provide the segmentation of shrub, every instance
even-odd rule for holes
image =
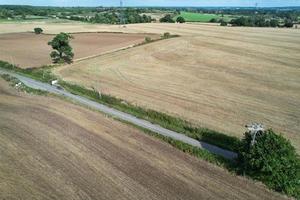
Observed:
[[[277,191],[286,193],[286,194],[298,197],[300,197],[300,162],[299,157],[296,153],[295,149],[291,144],[289,140],[285,139],[283,136],[275,134],[272,130],[267,130],[261,134],[256,137],[256,141],[252,146],[251,144],[252,136],[248,131],[245,135],[238,153],[238,162],[243,173],[263,182],[271,188]]]
[[[176,20],[176,22],[181,23],[185,23],[186,22],[184,18],[181,16],[179,16]]]
[[[223,26],[227,26],[229,24],[222,19],[220,21],[220,25]]]
[[[167,39],[165,38],[170,38],[171,34],[169,32],[166,32],[163,34],[163,38]]]
[[[208,22],[215,23],[217,22],[217,19],[213,18]]]
[[[35,35],[36,34],[41,34],[43,31],[43,29],[38,27],[36,28],[34,28]]]
[[[147,43],[149,43],[153,40],[149,37],[145,37],[145,42]]]

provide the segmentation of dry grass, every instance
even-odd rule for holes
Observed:
[[[8,61],[13,64],[19,65],[20,67],[25,68],[39,67],[43,65],[51,64],[50,54],[51,48],[47,43],[53,39],[54,35],[36,35],[32,33],[11,33],[7,34],[0,34],[0,60]],[[72,34],[74,38],[71,42],[71,46],[73,47],[75,56],[74,59],[80,59],[91,56],[97,55],[127,47],[143,42],[146,36],[150,36],[154,39],[158,37],[157,35],[135,34],[107,33],[84,33],[80,34]]]
[[[31,96],[19,93],[8,87],[6,82],[0,79],[0,181],[0,199],[121,199],[201,199],[205,198],[216,199],[280,199],[280,195],[269,191],[263,186],[243,178],[234,176],[217,167],[183,153],[160,141],[144,134],[133,128],[97,113],[52,97]]]
[[[104,92],[142,106],[178,116],[193,122],[198,125],[222,131],[231,135],[242,136],[244,129],[244,125],[250,122],[261,122],[290,138],[299,151],[300,147],[300,78],[299,64],[300,44],[299,30],[291,29],[245,28],[238,28],[185,24],[141,24],[128,26],[127,31],[162,33],[166,31],[182,35],[182,37],[166,40],[140,47],[87,60],[57,69],[57,73],[61,75],[64,79],[88,86],[94,85]]]

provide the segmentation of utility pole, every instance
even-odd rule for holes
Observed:
[[[121,26],[124,25],[125,21],[124,23],[124,17],[123,4],[123,0],[120,0],[120,24]]]
[[[252,138],[251,145],[252,147],[255,144],[256,140],[257,133],[258,134],[262,134],[264,131],[265,130],[263,125],[259,123],[253,123],[249,125],[246,125],[246,127],[250,133]]]

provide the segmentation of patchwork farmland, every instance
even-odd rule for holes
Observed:
[[[51,47],[47,44],[55,35],[48,35],[44,34],[40,35],[36,35],[33,33],[9,33],[7,34],[0,34],[0,60],[7,61],[11,63],[19,66],[22,68],[27,68],[40,67],[43,65],[47,65],[52,63],[49,55],[51,51]],[[111,33],[79,33],[77,34],[73,34],[74,40],[72,40],[72,45],[74,49],[75,59],[76,60],[98,55],[115,50],[132,46],[143,42],[145,37],[150,37],[154,39],[160,37],[156,35],[147,34],[133,34]]]
[[[267,26],[271,15],[278,16],[280,23],[274,28],[220,26],[216,23],[158,23],[149,23],[167,14],[174,17],[180,10],[159,8],[157,12],[151,8],[124,9],[120,8],[42,8],[20,7],[40,20],[31,20],[30,15],[20,14],[18,6],[0,6],[0,162],[0,199],[207,199],[286,199],[286,195],[298,198],[300,194],[298,169],[300,165],[299,157],[295,152],[300,152],[300,71],[300,46],[299,29],[281,13],[271,10],[265,15],[242,20],[248,21],[244,25]],[[245,124],[259,122],[276,131],[258,131],[256,139],[249,130],[247,140],[243,140]],[[185,13],[183,8],[180,12],[195,20],[206,21],[210,18],[222,16],[209,11],[200,16],[196,13]],[[229,11],[224,16],[229,20],[232,12],[238,17],[240,12],[254,12],[252,11]],[[42,67],[51,64],[50,53],[53,49],[57,51],[51,55],[58,63],[54,66]],[[230,159],[223,153],[216,155],[212,152],[230,151]],[[37,26],[45,31],[41,34],[32,33]],[[52,94],[38,91],[31,88],[45,89]],[[51,46],[46,44],[58,34]],[[68,34],[73,36],[69,47]],[[37,14],[47,15],[41,18]],[[160,131],[164,127],[164,135]]]
[[[148,32],[169,32],[182,35],[181,37],[162,41],[86,60],[55,69],[56,74],[67,80],[89,87],[92,85],[104,93],[119,97],[135,104],[183,118],[199,126],[206,127],[239,137],[243,134],[245,124],[254,121],[263,122],[267,127],[271,127],[287,136],[299,150],[300,144],[300,138],[298,134],[300,130],[300,108],[300,98],[299,59],[297,55],[300,53],[298,30],[246,28],[227,28],[205,25],[153,24],[149,25],[136,25],[128,26],[127,31]]]

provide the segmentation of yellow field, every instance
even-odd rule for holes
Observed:
[[[262,185],[241,177],[237,177],[220,168],[190,156],[158,140],[122,123],[106,117],[100,113],[83,108],[53,97],[34,96],[17,92],[0,79],[0,189],[0,199],[75,199],[100,199],[201,199],[205,198],[216,199],[282,199],[280,195],[269,191]]]
[[[136,32],[159,33],[168,32],[182,35],[182,37],[162,41],[118,52],[79,62],[56,69],[56,73],[66,79],[89,87],[96,86],[103,92],[128,100],[129,102],[186,119],[198,125],[224,132],[231,135],[242,136],[245,124],[252,122],[259,122],[282,133],[290,139],[300,149],[300,69],[300,30],[292,29],[248,28],[222,27],[206,25],[184,24],[139,24],[137,25],[130,25],[122,29],[127,32]],[[118,26],[92,26],[88,30],[106,30],[115,31],[120,29]],[[75,30],[74,26],[65,28],[69,31]],[[80,30],[86,30],[89,28],[82,26]]]

